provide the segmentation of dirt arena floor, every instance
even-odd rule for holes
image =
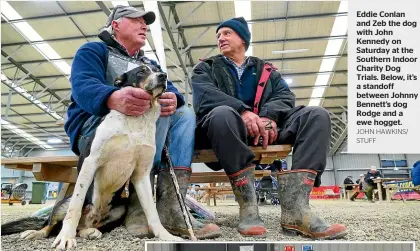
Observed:
[[[313,210],[330,222],[345,224],[349,233],[343,241],[416,241],[416,251],[420,251],[420,201],[413,201],[404,202],[396,201],[391,203],[385,202],[379,202],[372,204],[365,201],[355,202],[335,200],[312,200],[311,205]],[[77,238],[77,250],[144,250],[144,242],[158,239],[142,239],[131,237],[122,226],[110,232],[103,235],[102,239],[89,241]],[[218,207],[211,206],[210,208],[216,215],[216,222],[222,229],[222,237],[215,239],[217,241],[253,241],[253,238],[242,238],[236,230],[238,219],[238,208],[233,201],[218,202]],[[280,208],[272,205],[265,205],[260,207],[260,213],[270,232],[265,239],[257,239],[261,241],[309,241],[299,236],[284,236],[279,228]],[[1,250],[54,250],[49,246],[53,243],[53,238],[32,241],[20,240],[18,234],[7,236],[2,236],[1,245]],[[1,223],[29,215],[46,205],[16,205],[10,206],[2,204],[1,211]]]

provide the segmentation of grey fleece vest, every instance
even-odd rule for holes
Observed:
[[[143,64],[151,64],[150,60],[144,57],[138,56],[137,58],[133,58],[122,54],[116,49],[108,46],[108,62],[106,72],[106,84],[112,86],[114,85],[114,80],[119,76],[130,70],[139,66]],[[89,138],[95,131],[104,118],[99,116],[92,115],[84,124],[81,130],[79,141],[79,149],[81,153],[86,146]]]
[[[114,85],[114,80],[119,76],[143,64],[151,64],[150,60],[144,57],[140,57],[134,58],[126,56],[121,54],[118,50],[108,46],[109,52],[108,59],[108,63],[106,71],[106,80],[108,85]]]

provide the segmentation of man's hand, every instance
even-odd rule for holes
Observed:
[[[161,116],[169,116],[175,113],[177,106],[177,98],[175,94],[171,92],[164,92],[159,99],[159,103],[161,104]]]
[[[265,126],[265,129],[268,130],[269,139],[269,143],[270,145],[274,143],[278,136],[277,126],[276,122],[270,119],[271,118],[262,117],[261,119]]]
[[[150,109],[150,104],[152,96],[145,91],[139,88],[126,87],[112,93],[112,94],[107,101],[107,105],[109,109],[116,110],[126,115],[133,116],[139,116],[141,115]]]
[[[268,143],[268,131],[265,130],[265,125],[262,120],[259,116],[249,111],[244,111],[241,115],[242,118],[245,124],[247,129],[250,136],[255,138],[254,141],[254,145],[257,145],[259,141],[260,136],[263,137],[263,146],[264,150],[267,147]]]

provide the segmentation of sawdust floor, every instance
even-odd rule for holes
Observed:
[[[313,211],[329,221],[346,225],[349,233],[343,241],[416,241],[416,251],[420,251],[420,201],[403,202],[397,201],[391,203],[385,202],[380,202],[373,204],[363,201],[355,202],[335,200],[312,200],[311,204]],[[76,250],[144,250],[144,242],[158,239],[142,239],[131,237],[122,226],[110,232],[103,235],[102,239],[89,241],[78,238]],[[211,206],[210,209],[216,214],[216,222],[222,229],[222,237],[215,239],[217,241],[252,241],[256,239],[241,237],[235,228],[238,222],[238,207],[234,201],[219,202],[217,207]],[[269,230],[266,238],[258,241],[309,241],[299,236],[284,236],[279,228],[280,208],[270,205],[260,206],[260,214]],[[54,250],[49,247],[53,243],[53,238],[32,241],[20,240],[18,234],[7,236],[2,236],[1,245],[1,250]],[[1,223],[29,215],[46,205],[16,205],[10,206],[2,204],[1,211]]]

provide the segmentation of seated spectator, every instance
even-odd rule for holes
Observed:
[[[373,190],[377,188],[377,184],[373,182],[375,181],[374,180],[379,178],[383,178],[379,171],[377,171],[376,166],[371,166],[370,170],[369,170],[365,176],[365,182],[367,183],[366,192],[366,196],[368,197],[368,201],[373,203]],[[386,193],[384,188],[382,187],[381,186],[383,199],[384,201],[386,198]]]
[[[350,199],[352,201],[354,201],[357,196],[358,196],[360,192],[365,191],[363,190],[366,186],[366,182],[365,184],[364,179],[365,175],[364,174],[360,174],[359,178],[360,179],[356,180],[356,182],[359,186],[359,191],[356,191]]]
[[[353,179],[352,181],[353,177],[351,176],[347,176],[344,181],[343,183],[346,185],[353,184],[354,184]],[[353,190],[353,186],[345,186],[345,190],[348,191],[349,191]]]

